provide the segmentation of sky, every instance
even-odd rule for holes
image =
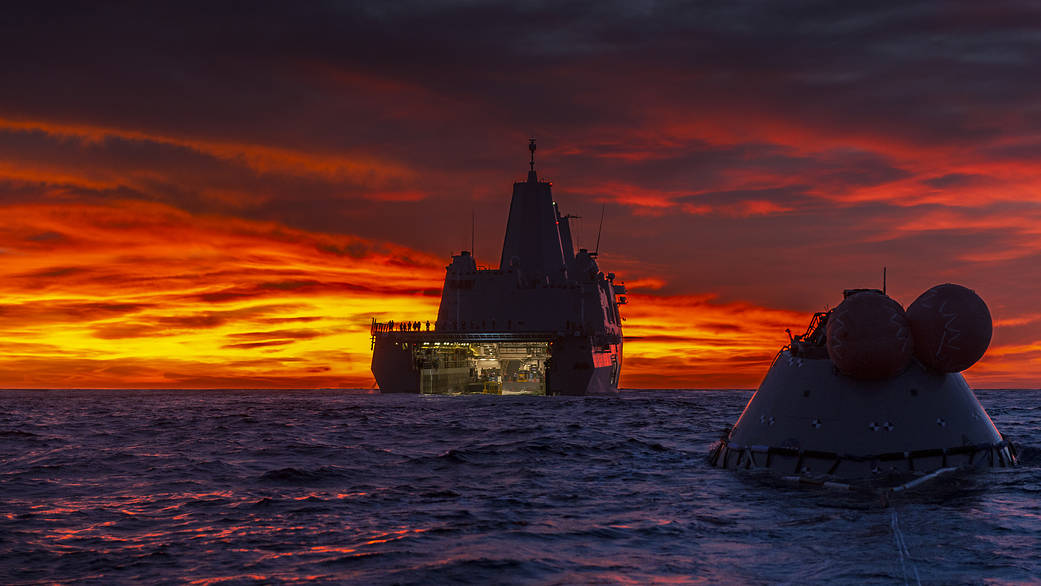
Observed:
[[[450,255],[470,247],[471,217],[477,217],[474,251],[479,265],[497,266],[513,183],[526,177],[528,137],[538,138],[537,171],[551,181],[561,212],[575,214],[578,245],[593,247],[602,208],[606,211],[598,260],[629,288],[622,386],[632,388],[755,388],[788,334],[803,332],[813,313],[839,304],[843,288],[879,287],[886,266],[888,293],[906,306],[932,285],[953,281],[975,290],[988,304],[996,326],[989,353],[965,374],[971,385],[992,388],[1041,388],[1041,8],[1027,2],[482,2],[448,1],[266,3],[20,3],[0,14],[0,388],[371,388],[370,320],[433,320]]]

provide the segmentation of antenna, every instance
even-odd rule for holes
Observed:
[[[602,207],[602,212],[598,232],[595,250],[594,254],[598,255],[599,246],[602,230],[604,217],[606,209],[606,202]]]
[[[883,294],[886,294],[886,274],[887,270],[885,266],[883,268],[883,286],[882,290]]]
[[[476,214],[475,209],[472,209],[472,215],[471,238],[471,245],[470,249],[472,257],[476,258],[475,249],[475,236]]]
[[[535,159],[534,159],[536,148],[535,138],[530,138],[528,147],[531,154],[530,163],[529,161],[530,168],[527,179],[529,183],[534,183],[538,181],[536,172],[534,167],[535,165]]]

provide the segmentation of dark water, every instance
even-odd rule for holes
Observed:
[[[1020,446],[1024,464],[1018,468],[945,479],[928,491],[904,496],[888,509],[866,496],[786,487],[763,477],[710,469],[705,456],[723,427],[734,421],[751,393],[730,391],[632,391],[617,399],[472,396],[448,397],[353,395],[330,391],[280,392],[258,391],[2,391],[0,395],[0,583],[57,582],[269,583],[311,580],[358,583],[524,583],[773,582],[916,583],[976,583],[1037,582],[1041,568],[1041,391],[980,391],[979,397],[1000,429]]]

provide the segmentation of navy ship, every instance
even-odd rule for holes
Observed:
[[[710,462],[720,468],[768,470],[801,483],[895,491],[911,487],[936,476],[960,469],[1013,466],[1017,460],[1013,445],[1001,435],[961,374],[984,355],[992,336],[992,320],[985,302],[970,289],[950,283],[933,287],[920,296],[906,309],[879,289],[846,289],[842,303],[832,310],[815,314],[805,334],[794,336],[780,352],[735,425],[712,450]]]
[[[619,306],[626,303],[624,284],[615,282],[615,274],[602,272],[597,265],[598,250],[574,249],[569,221],[575,216],[562,215],[551,193],[551,182],[540,181],[535,170],[535,140],[531,138],[528,180],[515,183],[499,267],[480,268],[469,250],[453,256],[447,269],[436,321],[371,322],[372,355],[371,369],[381,393],[455,394],[466,393],[561,395],[616,395],[622,364],[622,330]]]

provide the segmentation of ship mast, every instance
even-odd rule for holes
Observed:
[[[531,138],[527,147],[530,153],[528,177],[526,181],[514,183],[510,208],[500,265],[500,270],[518,269],[529,283],[540,282],[559,283],[567,279],[567,263],[561,242],[558,212],[552,198],[550,182],[539,181],[535,166],[536,141]]]
[[[530,167],[528,178],[528,182],[537,182],[537,175],[534,167],[535,163],[536,139],[534,138],[530,138],[528,147],[531,154],[529,163]]]

